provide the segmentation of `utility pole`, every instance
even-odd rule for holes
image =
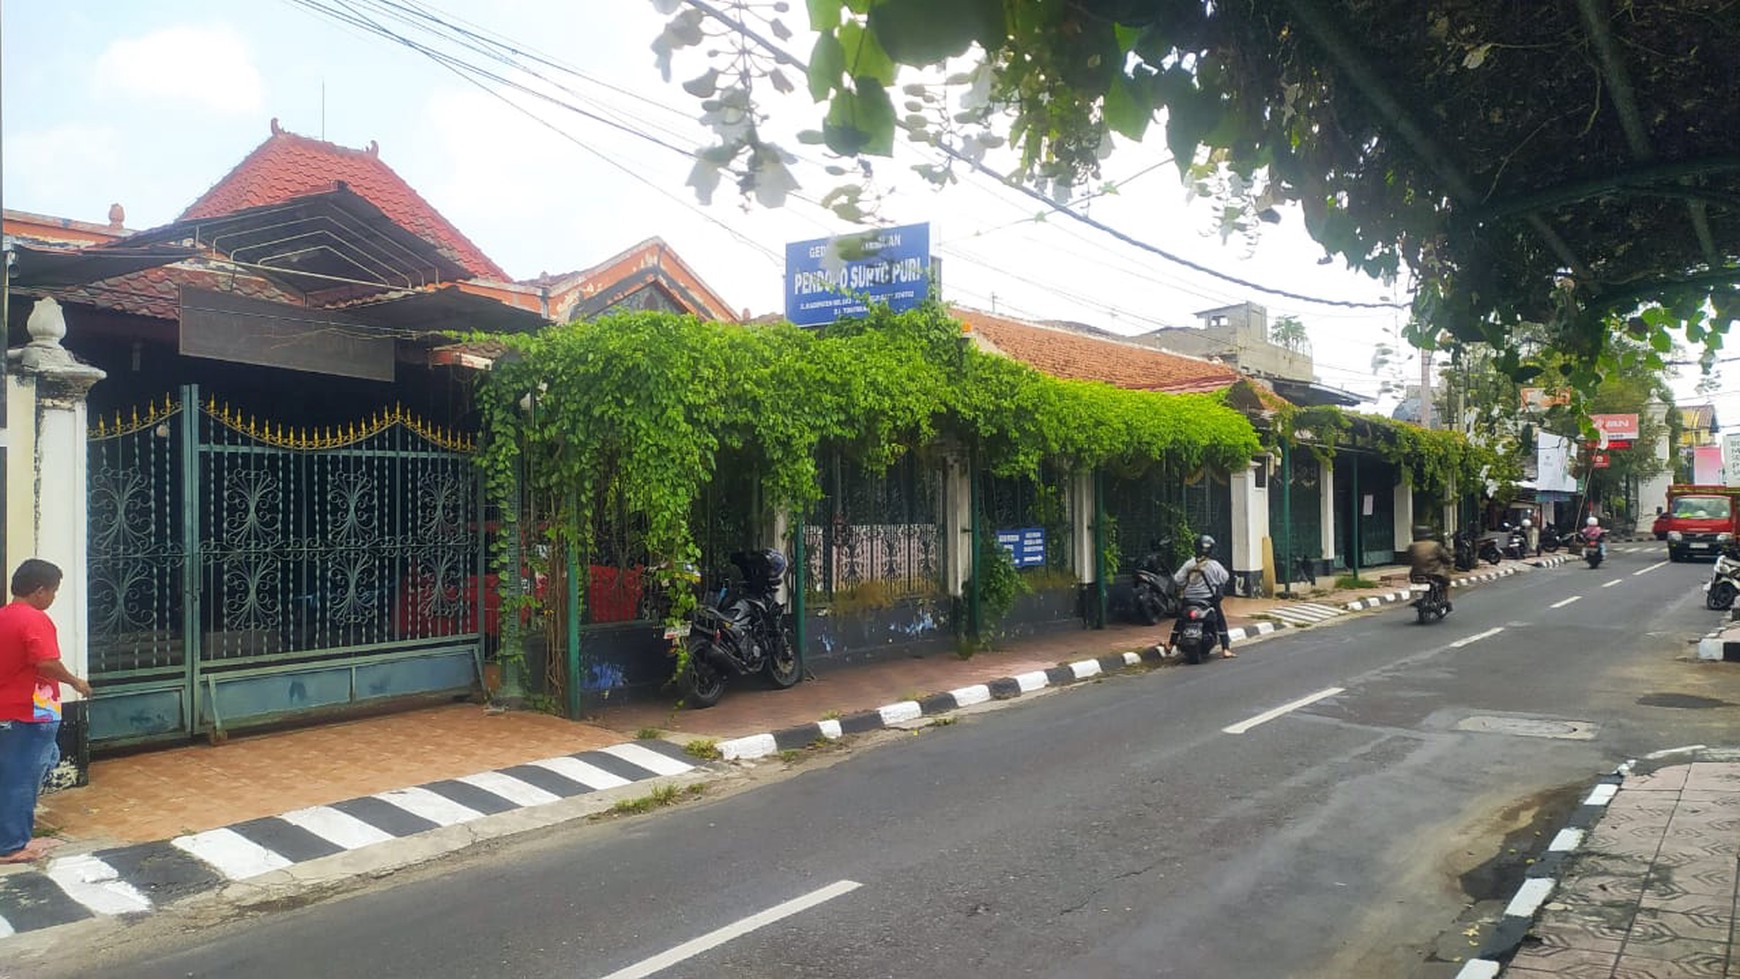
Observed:
[[[1422,348],[1420,352],[1420,372],[1421,426],[1429,429],[1434,427],[1431,376],[1431,366],[1432,350]]]

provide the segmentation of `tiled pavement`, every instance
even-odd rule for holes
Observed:
[[[456,705],[234,739],[222,745],[183,747],[97,761],[89,787],[47,796],[41,820],[69,842],[45,867],[0,870],[0,935],[93,915],[136,913],[234,880],[247,880],[302,862],[491,815],[661,775],[688,765],[668,742],[650,742],[668,761],[651,763],[631,740],[643,727],[659,728],[678,742],[690,737],[729,738],[809,724],[832,714],[876,714],[880,706],[945,691],[994,687],[998,680],[1028,690],[1013,677],[1056,676],[1055,683],[1081,678],[1088,659],[1119,666],[1163,637],[1165,626],[1063,631],[1004,644],[1002,649],[963,660],[949,653],[819,668],[814,680],[775,694],[744,683],[712,710],[673,713],[667,702],[614,704],[583,724],[531,712],[496,713],[471,705]],[[1381,567],[1365,573],[1396,590],[1338,591],[1325,601],[1352,610],[1407,598],[1402,570]],[[1250,636],[1275,627],[1256,618],[1288,604],[1274,600],[1227,599],[1230,625]]]
[[[1740,858],[1740,762],[1693,761],[1625,779],[1577,853],[1564,868],[1537,921],[1502,974],[1509,979],[1547,979],[1551,977],[1599,977],[1603,979],[1680,979],[1684,977],[1740,977],[1740,955],[1735,954],[1737,863]]]

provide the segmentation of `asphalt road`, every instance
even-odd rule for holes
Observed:
[[[1108,679],[975,716],[742,792],[630,820],[571,828],[431,877],[237,924],[163,938],[150,953],[70,955],[62,964],[79,977],[572,977],[971,977],[1410,977],[1433,941],[1491,881],[1482,869],[1530,832],[1530,816],[1626,758],[1699,740],[1717,744],[1740,716],[1740,685],[1715,666],[1686,661],[1689,638],[1715,627],[1698,587],[1709,566],[1662,564],[1659,547],[1589,570],[1580,563],[1516,576],[1460,594],[1447,621],[1422,628],[1403,607],[1250,645],[1239,659]],[[1588,722],[1588,740],[1459,729],[1478,716]],[[677,961],[657,973],[635,969],[666,952]],[[1320,699],[1253,724],[1277,708],[1320,694]],[[722,929],[711,949],[679,948]],[[1542,724],[1536,733],[1579,733],[1566,724]]]

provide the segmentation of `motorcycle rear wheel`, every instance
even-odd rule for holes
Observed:
[[[1733,605],[1738,593],[1734,584],[1726,580],[1718,581],[1711,585],[1707,594],[1706,604],[1709,609],[1721,611],[1730,609]]]
[[[1135,603],[1138,616],[1147,625],[1157,625],[1163,616],[1162,599],[1152,590],[1144,587],[1137,590]]]
[[[764,667],[765,674],[771,685],[777,689],[787,689],[799,682],[802,674],[802,669],[790,631],[782,627],[780,631],[780,648],[769,655]]]
[[[695,708],[706,708],[714,706],[722,697],[726,682],[725,677],[703,660],[700,645],[692,645],[690,649],[690,659],[680,679],[684,705]]]

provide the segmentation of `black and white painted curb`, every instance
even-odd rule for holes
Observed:
[[[1735,662],[1740,661],[1740,629],[1730,625],[1709,633],[1697,642],[1697,658],[1701,660]]]
[[[1012,699],[1050,687],[1060,687],[1163,658],[1153,647],[1141,652],[1128,652],[1079,661],[940,693],[917,700],[906,700],[836,718],[723,741],[717,745],[725,761],[751,760],[812,745],[819,740],[835,740],[847,735],[868,733],[984,703]],[[1284,626],[1267,621],[1229,630],[1228,636],[1236,642],[1275,632]]]
[[[1584,841],[1635,766],[1635,760],[1628,760],[1596,783],[1551,842],[1542,857],[1528,867],[1526,878],[1504,910],[1502,917],[1475,957],[1466,962],[1457,974],[1456,979],[1495,979],[1526,936],[1543,904],[1557,886],[1559,872]]]
[[[160,841],[52,858],[44,869],[0,874],[0,938],[100,916],[138,915],[191,896],[310,861],[510,811],[532,808],[653,778],[688,773],[694,769],[678,745],[652,740],[631,742],[304,809]]]

